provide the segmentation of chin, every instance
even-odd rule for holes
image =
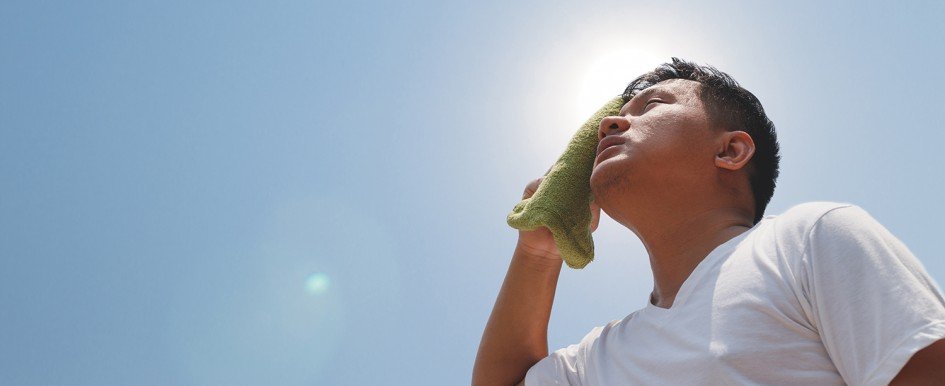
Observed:
[[[591,192],[594,194],[595,200],[602,198],[606,198],[608,194],[618,187],[622,185],[622,180],[626,177],[612,167],[606,167],[609,165],[600,165],[592,170],[590,178],[590,184]]]

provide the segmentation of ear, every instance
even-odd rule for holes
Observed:
[[[746,166],[753,155],[755,150],[755,145],[750,135],[743,131],[734,131],[730,132],[724,132],[720,137],[719,147],[715,159],[715,166],[729,170],[739,170]]]

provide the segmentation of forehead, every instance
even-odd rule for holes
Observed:
[[[698,92],[701,86],[699,82],[686,79],[670,79],[658,83],[647,88],[637,93],[633,99],[642,99],[654,94],[669,94],[681,99],[698,98]]]

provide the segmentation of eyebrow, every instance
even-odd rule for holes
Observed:
[[[665,91],[661,88],[657,87],[649,87],[637,94],[620,109],[619,114],[625,115],[624,110],[625,109],[629,108],[630,104],[637,100],[643,100],[655,93]]]

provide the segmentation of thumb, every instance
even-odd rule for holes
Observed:
[[[600,219],[601,209],[597,204],[592,202],[590,205],[591,214],[592,216],[590,225],[590,229],[593,233],[598,227]]]

